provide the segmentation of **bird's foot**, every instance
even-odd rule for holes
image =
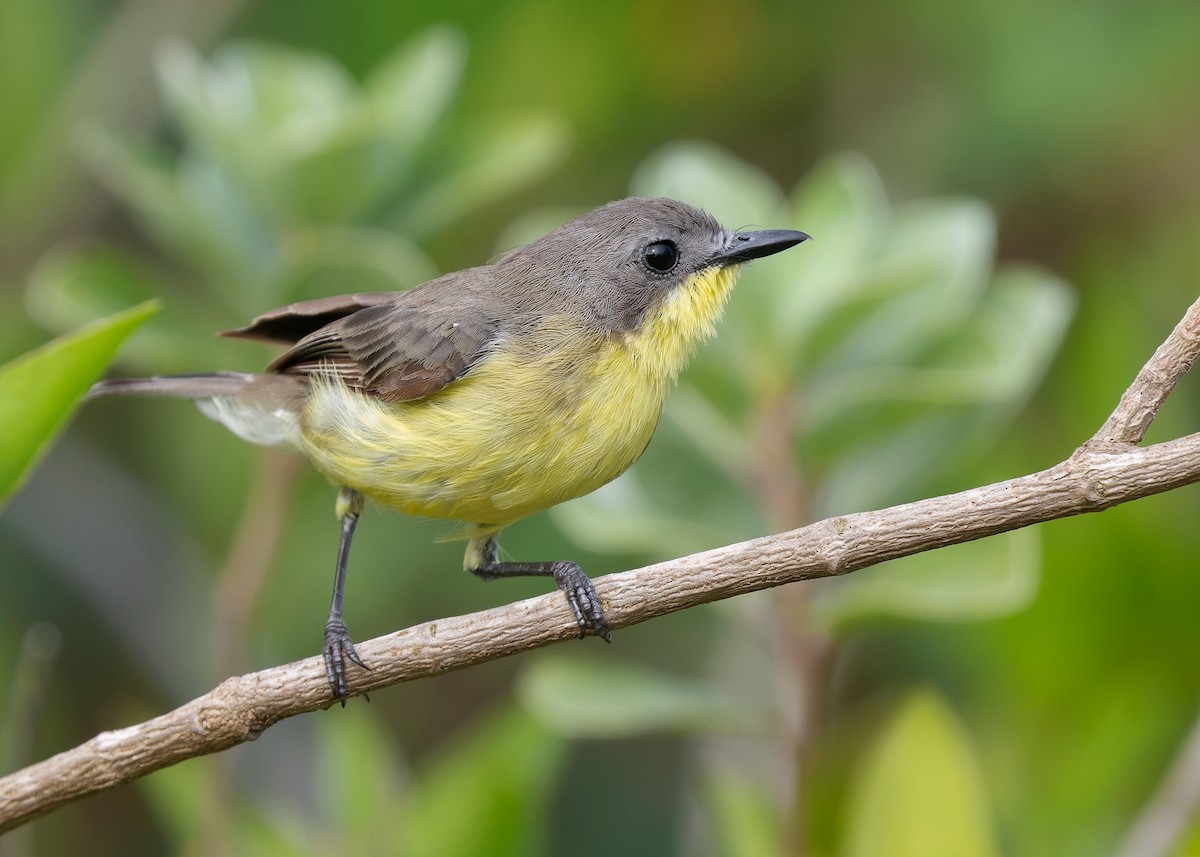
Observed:
[[[607,623],[594,584],[577,563],[566,561],[553,563],[552,575],[558,587],[565,595],[575,617],[581,638],[585,636],[589,628],[599,637],[607,642],[611,642]]]
[[[339,619],[331,619],[326,622],[324,633],[324,647],[323,654],[327,680],[335,698],[345,707],[347,695],[345,660],[349,660],[365,670],[371,670],[358,655],[344,623]]]

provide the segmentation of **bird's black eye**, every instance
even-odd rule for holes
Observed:
[[[644,261],[652,270],[663,273],[670,271],[678,262],[679,254],[675,244],[670,241],[658,241],[648,245],[643,252]]]

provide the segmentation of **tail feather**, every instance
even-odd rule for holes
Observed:
[[[203,399],[220,396],[234,396],[241,392],[259,376],[247,373],[225,372],[188,375],[157,376],[145,378],[119,378],[103,380],[94,384],[85,398],[92,399],[110,395],[137,395],[178,397],[196,399]]]
[[[94,385],[87,395],[88,400],[111,395],[167,396],[192,399],[205,415],[220,423],[243,439],[255,444],[299,448],[301,443],[298,418],[307,390],[307,380],[295,376],[228,372],[103,380]]]

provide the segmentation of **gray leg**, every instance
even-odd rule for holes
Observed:
[[[342,617],[343,594],[348,556],[353,533],[364,504],[362,495],[348,488],[340,488],[335,509],[341,525],[341,533],[336,563],[332,598],[324,632],[324,659],[328,683],[335,697],[345,706],[347,695],[345,679],[345,660],[349,659],[363,669],[370,669],[359,657],[350,638]]]
[[[487,581],[508,577],[533,576],[551,576],[564,594],[577,622],[580,638],[584,637],[589,628],[599,637],[609,642],[610,638],[607,624],[594,585],[578,564],[568,561],[520,563],[498,561],[498,533],[493,532],[475,537],[469,541],[464,562],[465,570]]]

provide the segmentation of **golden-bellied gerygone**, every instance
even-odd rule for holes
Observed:
[[[209,415],[249,442],[295,448],[339,488],[336,507],[341,526],[331,606],[325,628],[324,657],[329,684],[337,699],[346,702],[346,658],[364,668],[342,620],[342,600],[348,551],[365,496],[410,514],[466,522],[465,569],[484,579],[529,575],[551,576],[564,593],[580,630],[608,639],[607,623],[593,584],[575,562],[506,562],[499,559],[497,536],[503,527],[525,516],[594,490],[624,472],[647,447],[672,383],[699,341],[713,333],[741,264],[791,247],[809,238],[804,232],[785,230],[730,232],[701,210],[670,199],[630,198],[601,206],[491,264],[451,273],[404,292],[347,295],[301,302],[273,311],[226,335],[290,345],[262,374],[223,373],[101,381],[90,395],[142,394],[190,397]]]

